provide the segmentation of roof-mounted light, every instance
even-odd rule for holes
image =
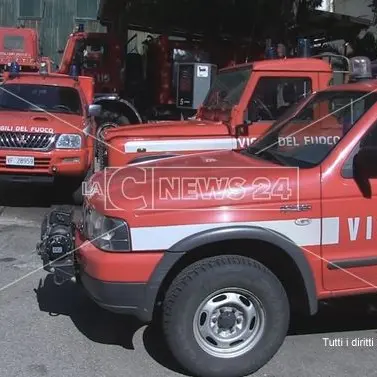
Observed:
[[[78,32],[84,32],[84,23],[83,25],[82,23],[78,25]]]
[[[11,77],[18,76],[21,70],[21,66],[16,62],[13,62],[9,63],[9,72]]]
[[[48,67],[46,62],[41,62],[39,70],[39,73],[42,75],[47,75],[48,73]]]
[[[77,80],[79,74],[78,72],[78,68],[76,64],[72,64],[70,67],[69,75],[75,79]]]
[[[311,42],[309,39],[305,38],[301,38],[298,40],[297,49],[297,57],[306,58],[311,57]]]
[[[360,80],[371,79],[372,77],[372,71],[371,62],[369,58],[364,56],[357,56],[350,59],[351,80],[355,81]]]

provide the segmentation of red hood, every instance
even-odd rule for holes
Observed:
[[[107,142],[115,138],[134,137],[162,136],[171,137],[175,137],[179,136],[182,137],[196,135],[194,136],[229,135],[229,128],[223,123],[219,122],[203,121],[194,119],[196,120],[176,121],[165,121],[141,124],[132,126],[126,126],[116,129],[109,129],[106,133],[105,138]]]
[[[272,206],[281,205],[284,184],[274,185],[278,182],[284,183],[283,178],[290,180],[290,195],[294,196],[296,191],[297,175],[297,168],[289,168],[276,165],[269,162],[230,151],[221,151],[216,153],[210,152],[155,161],[147,164],[136,165],[118,169],[109,169],[93,176],[91,182],[94,194],[88,199],[100,212],[107,211],[114,211],[113,215],[119,217],[130,218],[130,213],[137,216],[147,209],[150,214],[154,210],[163,211],[212,208],[228,206],[246,206],[255,205]]]
[[[16,132],[53,133],[76,133],[83,129],[82,116],[69,114],[55,113],[51,115],[43,112],[28,112],[6,111],[0,111],[1,120],[0,125],[0,131]]]

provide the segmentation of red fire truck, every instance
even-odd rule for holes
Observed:
[[[292,108],[249,148],[239,151],[204,152],[103,171],[94,175],[91,183],[96,190],[86,198],[81,221],[73,223],[73,211],[56,209],[46,216],[38,249],[46,270],[54,274],[56,282],[78,281],[99,305],[113,312],[135,315],[145,322],[161,321],[164,336],[173,355],[190,374],[205,377],[240,377],[252,374],[268,363],[280,348],[287,334],[292,313],[303,315],[315,315],[320,302],[338,297],[376,292],[377,276],[376,228],[377,152],[377,85],[375,80],[365,80],[372,76],[366,59],[360,59],[353,65],[359,70],[354,77],[365,81],[335,86],[313,93]]]
[[[177,81],[176,77],[179,63],[209,63],[214,62],[219,68],[227,66],[232,62],[246,61],[251,52],[246,45],[235,46],[225,42],[221,45],[213,45],[202,40],[191,40],[163,35],[158,37],[148,37],[144,43],[145,51],[141,53],[127,53],[127,46],[131,41],[124,43],[118,35],[110,33],[101,33],[85,32],[80,24],[78,30],[69,36],[62,58],[59,73],[69,74],[70,70],[77,70],[83,75],[92,76],[95,80],[96,103],[101,104],[103,113],[99,123],[110,122],[114,124],[136,124],[151,120],[171,119],[178,120],[187,113],[176,106]],[[196,109],[190,108],[189,114],[194,114]]]
[[[64,195],[73,195],[73,199],[79,204],[82,200],[81,182],[93,172],[93,156],[96,125],[94,119],[99,114],[101,109],[99,105],[93,105],[93,79],[89,77],[78,76],[73,77],[48,72],[45,66],[40,66],[40,72],[21,72],[17,63],[12,63],[9,72],[4,72],[4,80],[0,88],[0,112],[2,119],[0,127],[0,180],[5,181],[23,183],[55,183],[60,192]]]
[[[331,54],[325,54],[314,57],[262,60],[226,68],[220,70],[202,105],[194,118],[180,121],[167,121],[135,125],[131,125],[125,128],[116,128],[114,124],[108,124],[100,138],[106,141],[99,146],[100,167],[112,166],[117,167],[132,163],[139,163],[162,157],[166,158],[183,154],[193,154],[199,151],[224,149],[235,150],[244,148],[255,142],[262,133],[294,103],[312,92],[326,88],[333,81],[346,82],[353,65],[344,57]],[[180,98],[190,104],[196,101],[196,96],[203,94],[197,89],[202,86],[207,90],[210,77],[196,77],[201,72],[196,72],[191,78],[183,77],[188,82],[187,89],[179,92]],[[210,66],[201,64],[196,66],[209,70]],[[188,64],[189,69],[196,65]]]
[[[52,72],[52,63],[49,58],[41,56],[39,46],[39,39],[38,32],[34,29],[30,28],[4,27],[0,27],[0,73],[9,70],[10,64],[15,62],[19,65],[22,72],[38,72],[41,65],[46,66],[48,71]]]

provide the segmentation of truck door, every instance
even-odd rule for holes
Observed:
[[[303,72],[293,72],[290,76],[288,72],[283,77],[281,72],[270,72],[267,77],[266,72],[255,72],[251,81],[252,90],[244,113],[244,123],[249,124],[248,131],[248,139],[241,137],[237,140],[239,148],[243,148],[254,142],[258,138],[292,105],[302,98],[318,88],[318,74],[314,74]]]
[[[342,148],[346,155],[336,164],[336,157],[323,167],[322,182],[322,250],[323,259],[322,264],[324,289],[338,291],[350,289],[370,288],[377,286],[377,179],[371,179],[364,184],[355,179],[353,169],[353,159],[361,145],[377,147],[377,121],[364,134],[360,131],[362,138],[347,150],[347,144]],[[361,112],[376,103],[377,97],[375,93],[371,98],[362,99],[359,103]],[[374,111],[377,112],[377,105],[374,105]],[[357,130],[351,129],[354,135]]]

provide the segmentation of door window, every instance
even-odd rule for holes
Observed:
[[[354,178],[353,163],[354,158],[360,149],[360,147],[377,147],[377,123],[375,123],[364,135],[353,150],[347,159],[343,166],[342,173],[342,178]],[[371,163],[375,163],[372,160]]]
[[[311,93],[312,89],[311,78],[299,77],[292,78],[286,77],[262,77],[258,82],[254,92],[246,110],[244,119],[246,123],[261,121],[273,121],[279,118],[288,109],[299,100]]]

